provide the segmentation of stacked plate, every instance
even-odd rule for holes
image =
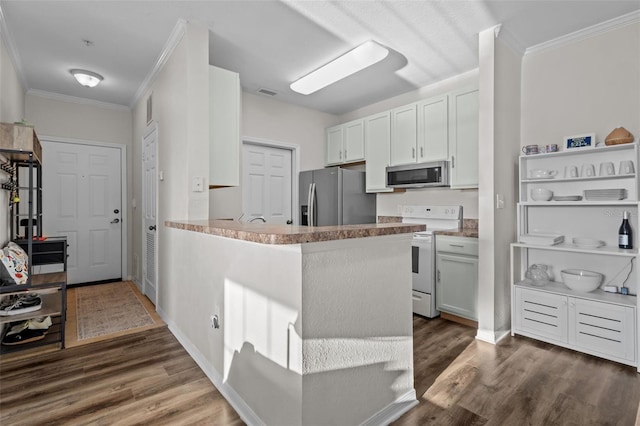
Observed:
[[[580,248],[591,248],[589,249],[597,248],[601,247],[605,245],[604,241],[597,240],[588,238],[573,238],[573,245]]]
[[[553,245],[561,243],[564,241],[564,236],[556,234],[529,233],[529,234],[520,235],[520,242],[528,244],[543,245]]]
[[[598,201],[611,200],[621,200],[627,198],[627,193],[626,189],[620,188],[618,189],[604,189],[584,190],[584,195],[586,200]]]

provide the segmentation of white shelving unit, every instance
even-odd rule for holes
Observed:
[[[638,166],[639,152],[637,143],[533,155],[522,155],[519,160],[518,242],[511,244],[512,316],[512,334],[526,336],[626,364],[638,367],[638,334],[637,295],[640,279],[638,260],[640,239]],[[629,295],[607,293],[600,289],[588,293],[573,291],[563,284],[561,274],[562,269],[580,269],[599,272],[604,275],[604,284],[628,287]],[[632,250],[618,249],[617,234],[624,211],[631,211],[631,226],[634,233]],[[525,273],[532,264],[548,265],[551,280],[542,286],[535,286],[525,278]],[[587,200],[583,191],[592,189],[625,189],[626,197],[619,200]],[[564,235],[564,242],[554,245],[529,244],[521,241],[520,236],[531,233]],[[553,192],[554,196],[581,196],[580,201],[535,201],[530,197],[533,188],[544,188]],[[605,244],[597,248],[580,247],[573,244],[573,238],[588,238],[601,241]],[[613,162],[615,175],[600,175],[600,165]],[[620,162],[633,161],[634,172],[625,174],[620,169]],[[551,178],[535,178],[535,170],[550,172]],[[596,176],[584,176],[591,164]],[[578,170],[578,176],[572,175],[571,170]]]

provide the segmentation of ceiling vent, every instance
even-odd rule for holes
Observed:
[[[257,92],[264,95],[271,96],[276,96],[278,93],[272,90],[267,89],[263,88],[260,88]]]

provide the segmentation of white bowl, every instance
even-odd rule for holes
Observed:
[[[567,269],[561,271],[564,284],[572,290],[582,292],[590,292],[595,290],[600,287],[604,276],[601,273],[575,269]]]
[[[547,201],[551,200],[553,196],[553,192],[547,189],[543,188],[534,188],[530,190],[531,194],[531,198],[535,201]]]

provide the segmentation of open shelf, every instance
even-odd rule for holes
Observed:
[[[42,306],[39,310],[16,315],[4,316],[0,316],[0,324],[4,324],[13,322],[22,321],[35,317],[58,316],[62,314],[62,305],[60,296],[57,292],[52,294],[39,294],[42,300]]]

